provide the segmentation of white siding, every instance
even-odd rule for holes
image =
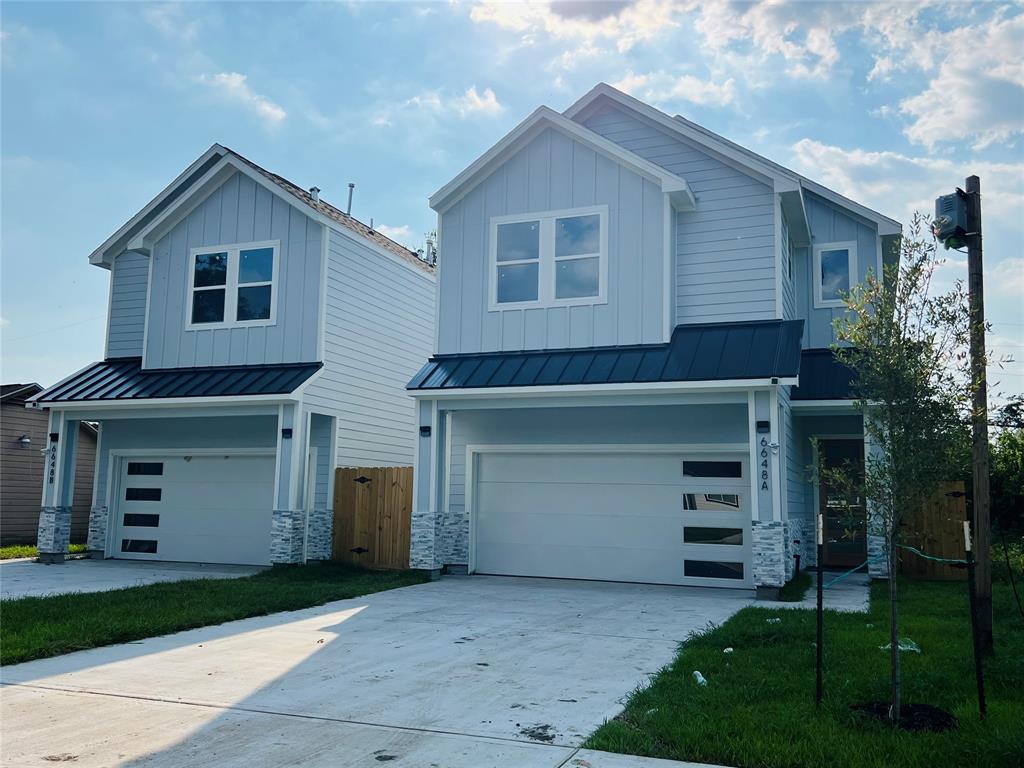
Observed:
[[[676,324],[756,320],[775,318],[775,284],[774,195],[771,186],[730,166],[708,153],[618,108],[608,106],[599,110],[583,122],[587,127],[642,157],[684,178],[696,197],[696,210],[676,213],[675,320]]]
[[[300,210],[243,175],[235,174],[206,198],[155,244],[153,250],[151,303],[144,364],[150,368],[318,361],[318,333],[323,227]],[[267,240],[280,240],[279,273],[273,285],[278,294],[275,324],[269,326],[185,330],[190,248],[225,245]]]
[[[658,186],[562,133],[548,129],[496,169],[442,216],[439,258],[441,287],[440,291],[438,349],[442,354],[651,343],[663,341],[664,195]],[[568,209],[596,205],[608,205],[608,302],[596,305],[488,311],[489,279],[489,221],[494,216]]]
[[[336,230],[330,230],[328,244],[324,368],[305,394],[306,405],[314,411],[339,417],[337,466],[405,466],[413,463],[415,434],[414,401],[407,394],[404,387],[431,354],[433,341],[435,281],[430,274],[386,255]]]
[[[148,255],[128,250],[114,259],[111,269],[110,304],[106,357],[110,358],[125,357],[140,357],[143,352],[148,275],[150,261]]]

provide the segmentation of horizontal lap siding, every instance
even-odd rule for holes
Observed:
[[[775,318],[775,283],[774,194],[769,186],[729,166],[703,151],[619,109],[608,107],[585,120],[585,126],[627,149],[685,179],[697,200],[696,210],[676,214],[675,311],[675,323],[722,322]]]
[[[403,466],[412,464],[415,438],[414,404],[404,387],[432,353],[435,282],[428,274],[383,255],[332,229],[329,235],[326,298],[326,329],[323,370],[306,391],[305,402],[315,411],[338,416],[338,466]]]
[[[36,539],[41,502],[44,462],[41,450],[47,445],[48,412],[26,409],[21,401],[3,404],[0,419],[0,437],[2,444],[0,451],[0,544],[34,543]],[[89,428],[81,426],[77,445],[72,520],[72,542],[78,543],[85,540],[91,503],[95,454],[95,433]],[[18,441],[22,435],[28,435],[32,441],[29,447],[24,449]]]
[[[150,368],[300,362],[319,360],[318,335],[323,226],[289,203],[242,174],[236,174],[225,181],[153,246],[151,305],[144,365]],[[190,248],[280,240],[279,273],[273,286],[277,294],[276,323],[270,326],[185,330]]]
[[[142,355],[144,339],[149,257],[138,252],[125,252],[115,259],[111,269],[110,306],[106,357],[138,357]]]
[[[663,195],[658,186],[555,130],[544,131],[488,176],[441,217],[439,351],[445,353],[518,350],[663,342]],[[592,305],[488,311],[490,288],[490,218],[498,216],[595,206],[608,205],[608,303]]]

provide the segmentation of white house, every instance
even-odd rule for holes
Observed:
[[[439,221],[438,322],[434,354],[408,386],[417,403],[419,432],[412,551],[413,566],[480,573],[752,588],[770,597],[792,572],[794,553],[813,563],[812,521],[819,506],[826,512],[826,565],[855,565],[867,559],[866,530],[844,526],[834,494],[809,479],[813,436],[829,463],[864,460],[862,420],[852,405],[849,373],[832,357],[833,319],[844,311],[841,293],[897,257],[900,226],[887,218],[678,116],[674,118],[602,83],[563,113],[540,107],[430,199]]]
[[[435,290],[434,266],[320,198],[317,188],[307,191],[218,144],[213,146],[90,255],[90,263],[110,271],[110,294],[105,357],[37,395],[31,405],[49,410],[48,447],[38,539],[41,558],[60,561],[68,546],[78,424],[85,420],[100,424],[87,546],[95,556],[155,560],[264,564],[326,558],[330,555],[333,467],[410,465],[414,454],[414,408],[402,388],[431,349]]]

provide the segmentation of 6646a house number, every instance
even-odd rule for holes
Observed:
[[[761,484],[760,488],[763,492],[769,490],[769,445],[767,437],[762,437],[760,441],[761,450],[760,451],[760,470]]]

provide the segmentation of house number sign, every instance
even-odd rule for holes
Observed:
[[[769,479],[768,438],[762,437],[760,441],[761,448],[760,452],[761,462],[760,460],[761,472],[761,484],[760,488],[763,492],[769,490],[768,477]]]
[[[48,484],[53,484],[55,479],[56,469],[57,447],[56,443],[52,443],[48,450],[47,465],[47,478]]]

